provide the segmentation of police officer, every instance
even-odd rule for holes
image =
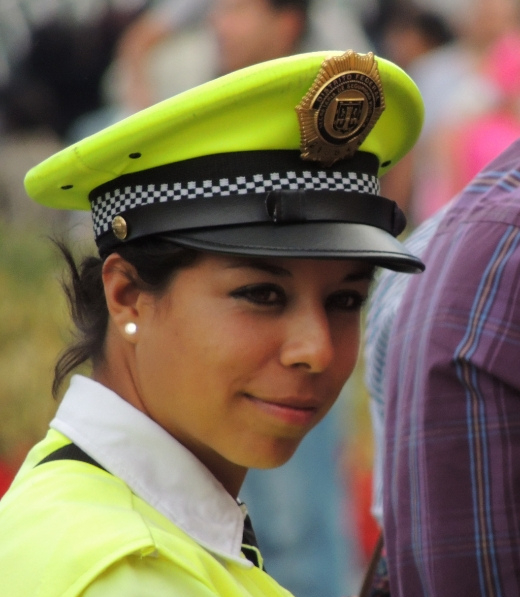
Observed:
[[[67,292],[77,328],[76,340],[58,360],[54,391],[79,364],[91,362],[92,376],[74,375],[45,439],[34,447],[0,506],[0,555],[3,591],[11,597],[140,595],[224,596],[289,594],[266,573],[239,490],[249,468],[273,468],[289,460],[304,436],[327,414],[356,363],[361,311],[376,266],[407,272],[421,272],[423,265],[395,238],[405,227],[404,215],[394,202],[379,195],[379,177],[409,151],[419,135],[423,106],[415,84],[398,67],[383,59],[350,51],[303,54],[249,67],[193,89],[139,113],[56,154],[27,173],[26,188],[30,196],[51,208],[91,209],[99,257],[88,257],[77,267],[68,248],[61,246],[72,276]]]

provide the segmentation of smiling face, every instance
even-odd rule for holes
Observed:
[[[103,381],[158,423],[199,458],[225,486],[239,485],[247,467],[269,468],[281,465],[291,456],[304,436],[330,409],[356,362],[359,342],[360,308],[367,295],[372,273],[372,267],[353,261],[326,261],[295,259],[250,259],[206,254],[195,265],[178,272],[166,293],[159,298],[140,292],[133,306],[138,332],[129,339],[117,334],[126,347],[125,369],[131,372],[124,387],[113,383],[118,376]],[[124,317],[119,316],[118,328],[123,326]]]

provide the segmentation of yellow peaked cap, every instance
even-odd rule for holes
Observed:
[[[258,64],[211,81],[152,106],[66,148],[31,169],[25,179],[26,190],[30,197],[42,204],[53,208],[86,210],[90,208],[89,193],[95,188],[124,174],[132,173],[201,156],[223,153],[259,150],[300,148],[300,127],[295,109],[312,85],[324,60],[344,53],[327,51],[301,54]],[[413,146],[419,136],[423,119],[423,102],[416,85],[402,69],[382,58],[376,56],[386,108],[359,149],[374,154],[379,159],[379,177],[396,164]]]

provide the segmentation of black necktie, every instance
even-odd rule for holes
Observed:
[[[242,552],[248,560],[260,569],[265,570],[258,546],[258,545],[249,514],[246,514],[244,521],[244,526],[242,542]]]

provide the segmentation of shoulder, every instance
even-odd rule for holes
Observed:
[[[115,561],[130,554],[148,555],[156,549],[151,525],[144,515],[146,505],[142,505],[122,481],[99,468],[83,462],[62,460],[35,466],[41,457],[68,441],[54,431],[30,453],[13,485],[0,502],[0,558],[8,572],[7,583],[13,582],[21,588],[18,593],[13,589],[13,595],[60,595],[58,586],[65,588],[75,585],[86,585]]]
[[[46,455],[69,442],[60,434],[53,431],[31,452],[12,486],[0,503],[0,560],[3,566],[2,587],[10,597],[42,596],[92,597],[139,593],[142,597],[167,593],[165,588],[173,594],[209,596],[214,595],[243,595],[245,586],[252,594],[288,596],[287,592],[261,570],[229,562],[224,563],[197,543],[151,506],[133,494],[123,481],[101,469],[85,462],[61,460],[38,464]]]

